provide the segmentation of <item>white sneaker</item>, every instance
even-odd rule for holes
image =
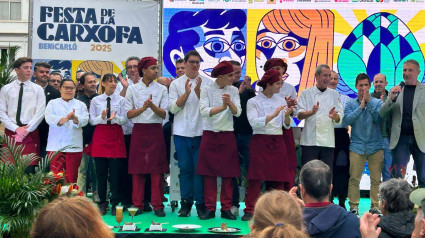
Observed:
[[[239,208],[235,206],[232,206],[230,209],[231,213],[235,216],[239,216]]]

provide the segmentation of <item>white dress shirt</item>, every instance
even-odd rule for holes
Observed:
[[[313,106],[319,102],[319,108],[317,113],[305,119],[304,128],[302,131],[300,144],[306,146],[335,147],[334,122],[329,116],[329,112],[334,106],[340,118],[340,123],[342,122],[343,116],[343,110],[340,95],[337,91],[329,88],[322,92],[315,86],[302,91],[298,103],[298,113],[312,110]]]
[[[141,79],[137,84],[130,86],[127,90],[125,100],[126,98],[126,111],[137,109],[143,107],[144,102],[152,95],[152,101],[156,106],[161,108],[167,111],[168,105],[168,93],[166,87],[154,81],[147,87]],[[148,107],[145,111],[138,116],[130,119],[134,123],[158,123],[162,124],[162,118],[157,115]]]
[[[219,88],[218,84],[214,82],[205,87],[201,91],[200,101],[199,103],[201,116],[205,118],[203,128],[203,130],[207,130],[216,132],[225,131],[233,131],[233,116],[239,117],[242,111],[240,101],[239,91],[236,87],[229,85],[221,89]],[[230,94],[230,99],[237,108],[237,112],[234,116],[228,106],[225,110],[217,114],[210,116],[210,112],[214,107],[223,106],[222,95],[224,94]]]
[[[346,104],[351,98],[348,96],[340,93],[341,103],[344,110],[345,108]],[[348,126],[343,124],[344,123],[335,123],[334,126],[334,128],[344,128],[348,129]]]
[[[107,118],[102,119],[102,111],[107,109],[107,97],[111,97],[110,104],[111,109],[110,116],[115,112],[117,112],[115,116],[111,121],[111,124],[117,124],[122,125],[126,123],[127,119],[126,115],[127,111],[125,109],[125,102],[126,104],[125,98],[114,93],[109,96],[104,93],[104,94],[98,96],[92,99],[90,107],[90,118],[89,120],[90,124],[94,126],[100,124],[107,124]]]
[[[174,114],[173,130],[173,134],[181,136],[190,137],[201,136],[203,129],[203,119],[200,114],[199,104],[199,100],[194,90],[196,83],[196,79],[190,79],[191,88],[191,92],[188,97],[185,104],[181,107],[177,107],[177,99],[185,93],[185,84],[188,78],[186,75],[184,75],[172,81],[169,90],[169,97],[170,103],[169,108],[170,112]],[[214,82],[206,77],[199,75],[202,79],[201,86],[201,92],[205,86],[209,85]]]
[[[128,119],[125,124],[122,125],[122,127],[124,135],[131,135],[133,127],[134,127],[134,123],[130,120]],[[123,89],[123,87],[121,83],[118,83],[116,90],[115,89],[114,94],[120,96],[120,94]],[[127,78],[128,83],[128,87],[129,87],[135,84],[134,83],[132,79]],[[142,80],[140,79],[139,79],[140,81]]]
[[[282,127],[283,125],[286,129],[290,129],[290,124],[286,125],[284,122],[284,112],[286,108],[281,111],[276,117],[271,120],[266,124],[266,117],[271,114],[275,112],[277,108],[283,105],[287,105],[285,100],[282,100],[282,97],[275,93],[270,99],[260,91],[257,96],[248,100],[247,107],[247,114],[248,120],[253,130],[253,134],[279,135],[283,135]]]
[[[45,115],[45,119],[49,127],[49,132],[46,151],[57,151],[67,146],[71,146],[76,148],[68,148],[63,152],[82,152],[83,148],[83,141],[82,128],[87,125],[89,118],[89,114],[86,105],[82,102],[76,99],[72,99],[67,102],[61,98],[50,100],[46,108]],[[79,123],[77,125],[71,120],[60,126],[57,125],[61,118],[65,117],[74,110],[75,108],[75,114],[78,118]]]
[[[36,129],[43,119],[45,110],[45,106],[46,100],[43,88],[29,80],[23,82],[23,95],[22,99],[20,120],[22,124],[30,126],[26,129],[30,132],[32,132]],[[16,120],[20,87],[21,80],[15,80],[1,88],[0,95],[0,120],[8,130],[15,132],[18,127]]]

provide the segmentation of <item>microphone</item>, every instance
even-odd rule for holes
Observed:
[[[395,102],[397,99],[400,93],[401,92],[396,92],[395,96],[393,100]],[[402,83],[401,81],[399,85],[402,90],[405,85],[405,83],[403,80]]]

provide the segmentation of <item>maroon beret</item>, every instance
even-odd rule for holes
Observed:
[[[283,67],[285,70],[284,74],[285,73],[287,68],[287,64],[280,58],[270,58],[269,61],[268,59],[264,65],[264,71],[267,71],[273,67],[278,66]]]
[[[233,65],[228,61],[222,61],[222,62],[218,64],[218,65],[214,67],[211,73],[211,76],[214,78],[216,78],[221,75],[225,75],[233,72]]]
[[[280,73],[278,70],[274,69],[270,69],[263,75],[261,79],[257,84],[259,86],[264,88],[265,89],[267,85],[268,84],[272,85],[272,84],[281,80]]]
[[[142,74],[142,69],[145,69],[153,65],[157,65],[157,59],[156,59],[153,57],[143,57],[138,64],[138,71],[141,76]]]

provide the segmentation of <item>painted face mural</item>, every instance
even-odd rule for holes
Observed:
[[[289,83],[296,87],[299,93],[303,90],[314,85],[314,72],[316,67],[321,64],[326,64],[332,67],[333,46],[334,14],[328,10],[272,10],[263,17],[258,27],[256,39],[256,49],[255,53],[257,78],[261,78],[264,73],[263,67],[265,62],[271,58],[282,58],[288,65],[288,70],[286,75],[284,75],[285,82]]]
[[[233,10],[211,9],[196,11],[176,11],[172,9],[166,9],[165,15],[171,15],[168,26],[168,32],[164,33],[164,39],[163,56],[164,64],[170,75],[175,76],[175,59],[183,58],[186,53],[191,50],[196,50],[201,56],[201,61],[200,73],[209,77],[213,67],[222,61],[234,60],[244,65],[246,60],[246,38],[244,35],[247,16],[245,10]]]

